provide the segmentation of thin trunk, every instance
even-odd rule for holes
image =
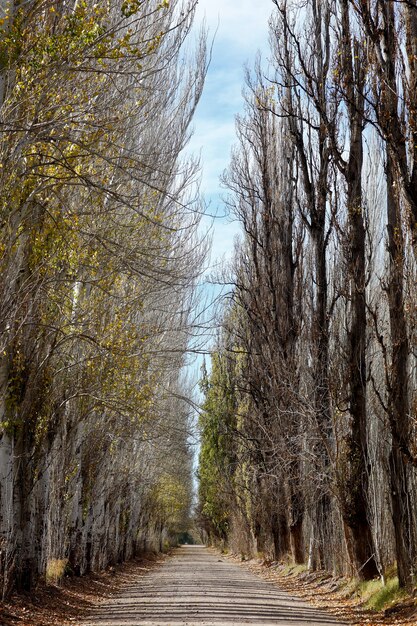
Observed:
[[[366,283],[365,246],[366,236],[364,222],[362,198],[363,142],[362,132],[364,121],[364,84],[365,78],[359,42],[351,39],[348,1],[342,0],[343,52],[343,64],[350,132],[350,145],[348,162],[345,172],[347,187],[348,232],[347,237],[347,264],[349,288],[350,308],[348,335],[348,403],[351,419],[346,440],[346,452],[338,478],[341,494],[341,505],[346,542],[351,563],[356,575],[361,579],[370,580],[378,575],[372,531],[370,527],[367,496],[368,492],[367,404],[366,395],[366,304],[365,287]]]
[[[403,283],[404,279],[404,244],[402,230],[400,201],[395,191],[395,179],[392,160],[388,153],[386,167],[387,189],[387,216],[389,267],[388,297],[392,352],[391,368],[388,394],[389,398],[388,406],[392,440],[392,448],[390,458],[390,479],[392,510],[394,525],[399,585],[411,590],[413,585],[413,564],[414,548],[412,511],[410,500],[410,489],[406,456],[409,450],[410,436],[408,374],[409,344],[404,303]]]
[[[295,564],[303,564],[305,561],[304,551],[303,528],[303,524],[302,519],[298,519],[296,522],[291,524],[290,529],[290,541],[292,557]]]
[[[271,520],[271,531],[274,547],[274,559],[279,560],[289,552],[290,548],[290,535],[287,517],[286,514],[278,509],[273,512]]]
[[[319,567],[325,567],[326,542],[331,538],[326,536],[331,510],[330,485],[330,459],[329,448],[332,438],[332,427],[330,409],[330,398],[328,374],[329,366],[329,325],[327,309],[328,290],[327,292],[326,247],[324,228],[324,216],[325,204],[323,204],[321,217],[312,233],[315,250],[316,296],[313,325],[313,334],[315,345],[315,358],[313,375],[314,385],[314,409],[316,424],[316,442],[314,452],[318,472],[321,477],[318,487],[318,497],[315,504],[315,513],[314,518],[318,526],[315,531],[316,536],[317,560]]]
[[[289,528],[291,553],[294,563],[301,564],[305,561],[303,536],[304,504],[304,495],[300,486],[301,470],[300,455],[292,461],[290,471],[290,477],[288,481],[289,503]]]
[[[407,202],[409,213],[409,225],[415,259],[417,259],[417,95],[416,91],[417,81],[417,8],[415,1],[405,2],[400,19],[404,20],[406,28],[405,48],[408,59],[408,67],[403,75],[398,76],[397,67],[402,65],[404,60],[398,35],[398,24],[396,20],[396,3],[379,0],[377,6],[382,20],[375,19],[371,11],[371,6],[364,2],[361,3],[362,25],[369,38],[375,52],[375,72],[381,89],[377,93],[375,110],[379,124],[387,144],[387,148],[392,162],[391,166]]]
[[[407,129],[409,136],[407,147],[398,152],[398,162],[401,182],[405,191],[405,195],[409,209],[409,215],[408,219],[415,258],[417,261],[417,7],[415,2],[405,2],[406,46],[408,61],[408,69],[404,84],[405,98],[408,108],[407,114],[408,118]],[[397,155],[397,146],[392,143],[391,148],[393,156]],[[396,117],[395,123],[398,127],[397,136],[401,133],[401,125]]]

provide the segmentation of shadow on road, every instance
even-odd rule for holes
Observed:
[[[233,564],[215,556],[202,546],[183,546],[176,551],[173,557],[160,568],[125,588],[119,596],[96,610],[87,623],[92,626],[104,626],[193,625],[212,624],[225,626],[243,624],[273,624],[293,626],[335,626],[339,623],[331,616],[318,610],[278,589],[275,585],[267,582]]]

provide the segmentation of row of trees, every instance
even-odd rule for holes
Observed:
[[[417,3],[379,0],[276,0],[270,24],[271,62],[265,71],[259,59],[254,71],[246,73],[245,114],[237,119],[238,144],[224,178],[231,214],[242,226],[242,237],[236,248],[231,272],[232,292],[222,311],[222,325],[209,374],[203,376],[205,399],[201,420],[200,503],[203,524],[209,536],[245,553],[261,552],[276,560],[290,554],[293,561],[369,579],[384,574],[387,567],[396,561],[400,585],[411,589],[416,565],[417,486],[416,481],[416,378],[417,142]]]
[[[90,0],[2,0],[0,4],[0,175],[2,188],[0,215],[0,571],[3,597],[15,585],[28,588],[57,561],[78,575],[128,557],[139,550],[159,548],[174,533],[182,529],[191,503],[191,462],[188,444],[190,418],[187,402],[188,386],[181,372],[196,323],[196,287],[207,245],[197,232],[200,204],[194,188],[197,164],[180,156],[189,136],[189,126],[202,89],[206,67],[204,35],[186,48],[196,6],[195,0],[108,0],[97,3]]]

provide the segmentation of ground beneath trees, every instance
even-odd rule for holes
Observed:
[[[269,624],[292,626],[332,626],[338,623],[333,616],[309,605],[234,563],[219,556],[200,546],[182,546],[164,565],[124,589],[120,596],[98,607],[84,626],[154,626],[159,625],[180,626],[197,624],[201,625],[232,626],[247,624],[258,626]]]
[[[364,608],[361,598],[354,594],[346,596],[346,579],[333,577],[327,571],[293,573],[289,572],[289,568],[278,564],[271,563],[267,564],[259,559],[243,561],[235,555],[227,555],[223,557],[236,563],[266,580],[293,594],[316,607],[329,612],[336,618],[343,622],[357,626],[386,626],[395,624],[405,626],[417,626],[417,612],[415,599],[410,598],[389,608],[384,611],[378,612]]]
[[[262,625],[273,624],[287,626],[331,626],[343,623],[361,625],[392,624],[417,625],[417,617],[410,614],[410,607],[402,607],[402,611],[387,616],[368,612],[359,607],[357,599],[346,600],[337,593],[337,582],[324,574],[289,576],[272,567],[267,567],[258,561],[244,562],[201,547],[190,547],[176,549],[172,556],[137,560],[102,574],[69,581],[61,587],[41,587],[35,594],[15,596],[8,604],[0,605],[0,626],[151,626],[199,625],[236,626],[241,624]]]
[[[150,555],[135,559],[125,564],[110,568],[104,572],[84,576],[80,578],[67,578],[59,585],[50,585],[40,584],[36,590],[29,594],[15,594],[7,603],[0,603],[0,626],[58,626],[77,625],[99,605],[109,601],[124,588],[130,585],[164,562],[168,557],[164,555]]]

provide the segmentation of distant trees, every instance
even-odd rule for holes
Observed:
[[[190,508],[191,470],[187,445],[189,418],[180,372],[192,330],[195,301],[194,287],[206,252],[197,235],[198,217],[192,206],[196,165],[180,156],[189,136],[189,125],[202,90],[206,66],[203,35],[193,58],[185,54],[183,45],[192,24],[195,2],[58,2],[54,0],[35,0],[28,2],[2,2],[0,21],[1,122],[0,165],[2,192],[0,216],[0,570],[4,596],[14,584],[28,589],[53,560],[68,560],[68,568],[78,574],[130,556],[136,551],[156,546],[182,526],[182,512]],[[172,493],[182,494],[174,506]]]
[[[229,502],[223,539],[243,553],[260,551],[277,560],[289,553],[295,562],[307,562],[310,568],[324,567],[370,580],[396,561],[400,585],[410,588],[416,564],[415,395],[416,369],[415,340],[415,281],[416,275],[413,215],[415,62],[417,8],[414,3],[342,0],[291,2],[276,1],[270,29],[273,60],[268,74],[259,64],[247,78],[245,115],[237,120],[238,144],[223,182],[230,191],[228,202],[234,217],[242,224],[242,237],[234,256],[232,302],[225,307],[222,332],[216,347],[216,362],[225,362],[234,376],[222,379],[222,393],[235,397],[234,416],[210,405],[210,422],[205,403],[201,423],[203,441],[212,439],[214,447],[221,431],[227,444],[221,463],[232,461],[220,473],[233,479],[216,483],[218,501]],[[217,457],[200,456],[200,475],[217,465]],[[201,492],[201,508],[205,527],[215,529]],[[213,370],[207,384],[212,399],[219,384]]]

